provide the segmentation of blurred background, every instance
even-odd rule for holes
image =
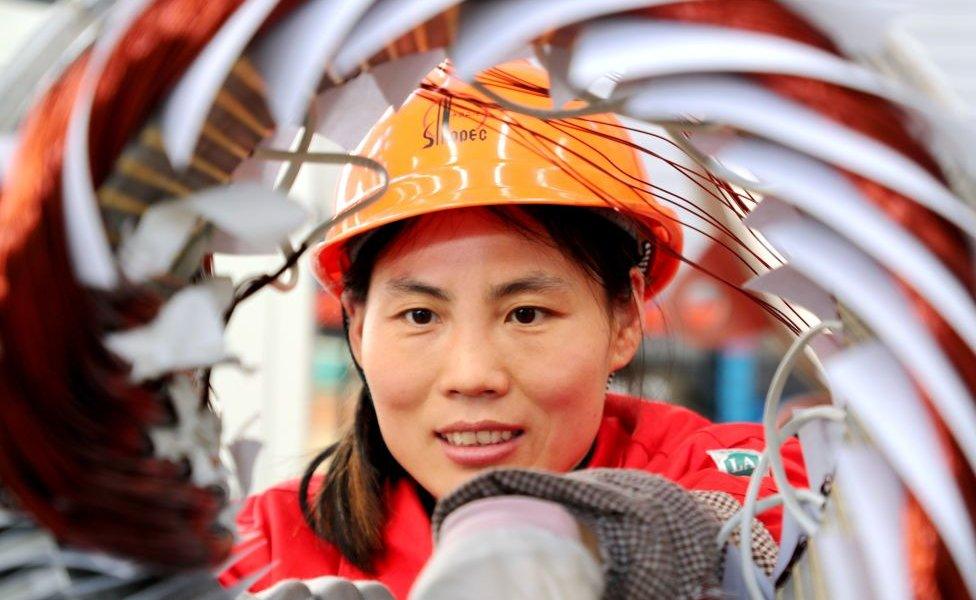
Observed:
[[[249,489],[253,493],[285,478],[297,476],[316,453],[333,441],[349,420],[360,385],[346,349],[338,303],[319,288],[304,262],[297,287],[286,294],[269,288],[242,306],[228,327],[229,351],[239,357],[243,367],[219,366],[213,380],[218,409],[223,412],[224,436],[237,459],[256,459]],[[647,308],[646,335],[640,356],[612,382],[615,390],[690,407],[716,421],[759,420],[766,387],[792,334],[737,290],[684,265],[677,280]],[[62,65],[56,58],[84,46],[86,14],[93,20],[113,3],[105,0],[70,0],[59,2],[0,0],[0,166],[6,165],[22,113],[40,85],[54,77]],[[888,67],[911,75],[914,83],[953,104],[970,106],[976,95],[976,73],[953,73],[955,56],[976,51],[972,24],[942,14],[945,6],[976,6],[975,2],[919,0],[891,3],[891,27],[859,29],[884,38]],[[734,217],[664,161],[645,162],[652,182],[707,209],[729,227],[742,228]],[[708,237],[689,228],[687,257],[732,282],[743,283],[753,274]],[[305,166],[292,191],[320,219],[332,213],[328,203],[339,169],[326,166]],[[279,257],[216,256],[216,271],[239,279],[277,267]],[[800,369],[787,386],[785,397],[800,401],[820,389],[812,373]],[[634,140],[691,169],[695,164],[652,134]],[[318,137],[311,150],[336,150],[330,141]],[[707,233],[710,228],[690,213],[681,216]],[[856,3],[835,1],[836,10],[856,12]],[[821,10],[832,2],[817,1]],[[763,256],[775,264],[776,256]]]

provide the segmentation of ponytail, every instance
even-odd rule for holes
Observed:
[[[384,550],[382,528],[387,516],[384,494],[387,485],[406,474],[390,453],[382,438],[376,414],[368,389],[364,387],[360,395],[353,424],[340,440],[319,454],[306,469],[300,484],[299,500],[303,516],[315,533],[335,546],[345,558],[361,570],[368,573],[374,570],[373,558]],[[314,473],[323,462],[331,457],[327,477],[309,505],[309,489]]]

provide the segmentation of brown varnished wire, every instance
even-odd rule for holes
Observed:
[[[83,55],[45,95],[23,125],[22,140],[0,200],[0,332],[4,350],[0,358],[0,478],[20,506],[65,542],[123,555],[151,565],[185,568],[213,564],[225,558],[233,541],[230,532],[217,526],[217,516],[225,502],[219,493],[192,485],[187,466],[155,458],[147,429],[172,422],[172,409],[163,380],[136,386],[128,380],[129,366],[106,350],[101,340],[111,331],[148,322],[159,308],[162,297],[150,290],[126,285],[111,293],[86,289],[76,280],[70,266],[63,223],[61,188],[62,153],[70,114],[88,59]],[[98,188],[118,165],[117,159],[193,59],[241,2],[156,0],[138,16],[110,56],[97,86],[91,117],[90,154],[93,180]]]

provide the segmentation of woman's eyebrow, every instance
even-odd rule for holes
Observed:
[[[493,286],[489,294],[494,301],[502,298],[520,293],[529,292],[542,292],[568,290],[570,287],[566,281],[558,277],[541,274],[535,274],[516,279],[499,285]]]
[[[419,294],[433,297],[440,300],[447,301],[451,300],[451,295],[443,289],[433,286],[411,278],[396,278],[387,282],[385,286],[393,293],[398,295],[415,294]]]

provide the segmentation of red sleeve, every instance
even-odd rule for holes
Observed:
[[[667,453],[659,453],[651,462],[655,470],[672,479],[687,489],[726,492],[742,504],[749,483],[750,465],[754,465],[765,446],[761,425],[748,423],[711,424],[688,436]],[[782,447],[781,452],[788,480],[795,486],[804,487],[808,486],[799,442],[795,439],[789,439]],[[778,508],[761,513],[758,517],[778,542],[782,524],[782,508]],[[759,495],[760,499],[775,493],[777,488],[770,474],[762,480]]]
[[[271,561],[271,551],[268,533],[262,525],[264,521],[261,514],[261,496],[251,496],[246,499],[237,516],[237,527],[238,541],[232,552],[231,557],[232,565],[219,575],[219,581],[225,587],[230,587],[236,584],[269,565]],[[259,589],[265,586],[254,586]]]
[[[232,556],[237,558],[230,567],[220,574],[219,579],[223,586],[231,586],[263,570],[269,571],[250,587],[250,591],[259,591],[283,579],[290,578],[305,579],[325,575],[337,575],[340,559],[338,551],[331,545],[316,537],[304,520],[298,503],[297,482],[288,482],[246,499],[237,517],[238,533],[240,540]]]

